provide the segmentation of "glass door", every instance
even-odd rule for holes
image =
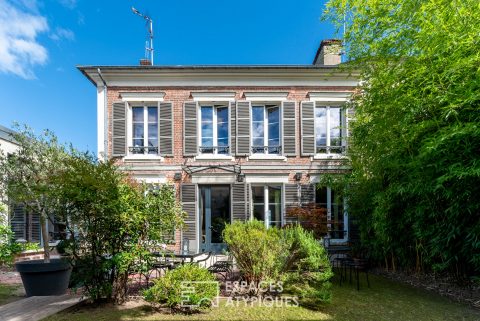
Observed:
[[[281,215],[282,211],[282,202],[281,197],[282,193],[282,189],[281,185],[253,185],[252,188],[253,214],[254,218],[260,221],[264,221],[266,226],[274,226],[281,227],[282,223]]]
[[[226,185],[205,185],[199,186],[200,198],[200,214],[201,251],[210,251],[218,253],[227,247],[223,241],[222,233],[225,225],[230,223],[230,186]]]

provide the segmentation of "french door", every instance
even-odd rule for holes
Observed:
[[[201,251],[211,251],[216,253],[220,252],[227,247],[223,241],[222,233],[226,224],[230,224],[231,220],[230,191],[230,185],[199,185],[199,191],[200,195],[199,200],[200,212],[200,247]]]

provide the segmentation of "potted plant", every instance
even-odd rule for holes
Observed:
[[[15,265],[18,272],[20,272],[27,296],[56,295],[64,294],[67,289],[71,271],[71,266],[67,261],[60,259],[50,259],[49,236],[47,229],[47,221],[58,205],[55,185],[52,180],[56,173],[62,170],[62,160],[68,156],[65,147],[59,144],[57,139],[51,132],[45,131],[41,136],[35,136],[30,128],[26,127],[20,132],[12,135],[20,147],[13,153],[6,155],[0,152],[0,191],[3,192],[2,198],[13,204],[22,204],[27,212],[39,214],[44,253],[44,259],[18,262]]]

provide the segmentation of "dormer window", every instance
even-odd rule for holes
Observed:
[[[199,150],[201,154],[215,154],[226,155],[230,154],[229,141],[229,110],[227,105],[217,105],[209,104],[200,106],[200,117],[201,121],[200,136],[200,145]]]

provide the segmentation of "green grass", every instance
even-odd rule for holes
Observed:
[[[16,290],[18,289],[20,285],[14,285],[0,284],[0,305],[1,305],[20,299],[19,295],[15,295]]]
[[[347,284],[340,287],[336,281],[333,290],[333,299],[331,303],[320,307],[316,311],[300,307],[281,308],[253,307],[241,305],[237,307],[226,306],[226,302],[223,300],[219,308],[214,308],[207,312],[190,315],[159,313],[146,306],[127,309],[123,307],[105,306],[96,308],[85,306],[69,312],[64,312],[49,318],[48,321],[81,321],[85,320],[108,321],[118,320],[122,321],[133,320],[333,320],[357,321],[384,320],[408,320],[417,321],[430,320],[434,321],[451,320],[469,321],[480,320],[480,312],[464,305],[452,302],[435,294],[390,281],[382,277],[372,276],[370,290],[363,283],[359,292],[354,285]]]

